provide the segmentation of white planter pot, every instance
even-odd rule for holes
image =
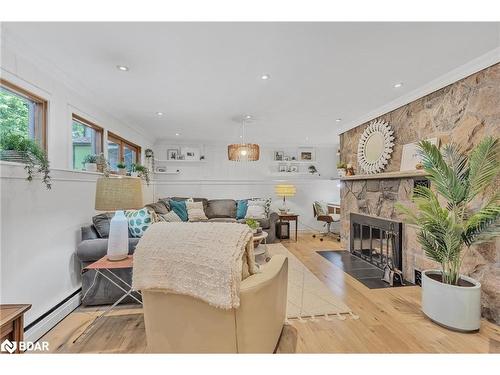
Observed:
[[[93,172],[97,172],[97,163],[85,163],[85,170],[88,171]]]
[[[441,271],[437,270],[427,270],[422,273],[422,310],[426,316],[438,324],[450,329],[462,331],[477,331],[480,327],[481,307],[480,303],[481,291],[481,284],[472,278],[460,275],[460,279],[470,282],[474,286],[467,287],[457,286],[443,283],[433,279],[428,276],[434,274],[441,275]]]
[[[131,177],[138,177],[138,172],[131,172]]]
[[[338,176],[341,177],[341,178],[346,176],[346,169],[342,169],[344,168],[340,169],[337,169]]]
[[[118,175],[120,175],[125,176],[127,172],[126,169],[122,168],[118,168]]]

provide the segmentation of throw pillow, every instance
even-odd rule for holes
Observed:
[[[247,212],[245,216],[246,219],[250,218],[255,219],[266,219],[267,217],[265,210],[265,208],[261,201],[249,201],[248,204]]]
[[[244,219],[246,215],[248,206],[248,201],[246,200],[238,200],[237,202],[237,206],[236,219]]]
[[[109,234],[110,222],[113,217],[115,213],[113,212],[108,212],[96,215],[92,218],[92,220],[93,224],[97,232],[101,238],[108,238]]]
[[[201,202],[187,201],[186,204],[188,216],[188,220],[191,222],[197,221],[208,220],[203,209],[203,203]]]
[[[270,198],[252,198],[248,201],[253,201],[262,202],[260,203],[264,206],[266,218],[269,217],[270,212],[270,208],[272,201],[272,199]]]
[[[139,210],[130,210],[125,212],[125,216],[127,217],[128,221],[129,231],[132,237],[138,238],[142,237],[144,233],[149,227],[149,226],[155,222],[155,213],[150,211],[146,208],[143,208]]]
[[[173,211],[171,211],[166,214],[160,214],[160,221],[171,222],[182,222],[181,218]]]
[[[157,201],[159,202],[148,204],[145,207],[153,211],[158,214],[165,214],[169,212],[169,211],[167,208],[167,207],[163,201]]]
[[[188,221],[188,214],[187,210],[186,203],[185,201],[178,201],[170,200],[169,203],[171,210],[172,210],[180,217],[183,222]]]

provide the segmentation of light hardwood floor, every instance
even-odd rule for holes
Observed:
[[[340,246],[336,241],[328,239],[322,242],[308,234],[299,234],[299,242],[283,241],[282,243],[293,253],[321,280],[359,316],[358,321],[348,318],[343,321],[336,319],[329,321],[321,319],[304,323],[293,321],[286,325],[277,349],[279,353],[500,353],[500,327],[486,321],[482,321],[480,332],[467,334],[449,331],[429,321],[420,310],[420,287],[412,287],[381,289],[369,289],[315,252],[319,250],[339,250]],[[50,342],[50,349],[54,352],[77,353],[101,352],[112,353],[141,353],[146,351],[146,342],[141,309],[135,307],[125,306],[118,309],[110,315],[98,330],[84,338],[73,342],[85,328],[100,312],[98,308],[79,308],[68,316],[42,338]]]

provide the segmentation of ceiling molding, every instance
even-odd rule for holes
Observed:
[[[412,91],[374,110],[369,112],[355,120],[344,125],[338,134],[341,134],[383,115],[432,93],[482,70],[500,62],[500,46],[483,55],[457,68],[452,70],[447,73]]]

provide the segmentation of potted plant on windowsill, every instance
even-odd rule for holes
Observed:
[[[97,172],[97,160],[98,156],[93,154],[88,154],[84,159],[82,163],[83,163],[85,171],[96,172]]]
[[[150,178],[149,169],[146,167],[139,164],[132,164],[131,175],[133,177],[138,177],[144,180],[149,187],[150,182]]]
[[[0,156],[1,160],[24,163],[28,181],[32,181],[34,173],[42,173],[42,181],[45,185],[47,189],[51,189],[51,181],[49,163],[46,153],[35,141],[30,139],[23,135],[10,132],[2,132],[0,135]]]
[[[120,175],[125,175],[127,174],[126,165],[125,163],[121,162],[120,161],[117,165],[118,173]]]
[[[481,286],[477,281],[460,273],[465,250],[475,244],[489,240],[499,235],[500,215],[500,193],[492,187],[500,172],[499,149],[499,140],[489,137],[478,144],[468,156],[463,154],[456,145],[447,145],[441,151],[435,146],[426,141],[419,142],[419,149],[422,156],[422,163],[433,188],[418,186],[414,188],[413,199],[417,209],[397,205],[406,217],[408,222],[418,226],[418,241],[428,257],[441,265],[441,270],[427,270],[422,273],[422,309],[425,315],[435,322],[448,328],[463,331],[474,331],[479,329],[481,310],[480,306]],[[483,204],[479,204],[478,196],[482,198]]]

